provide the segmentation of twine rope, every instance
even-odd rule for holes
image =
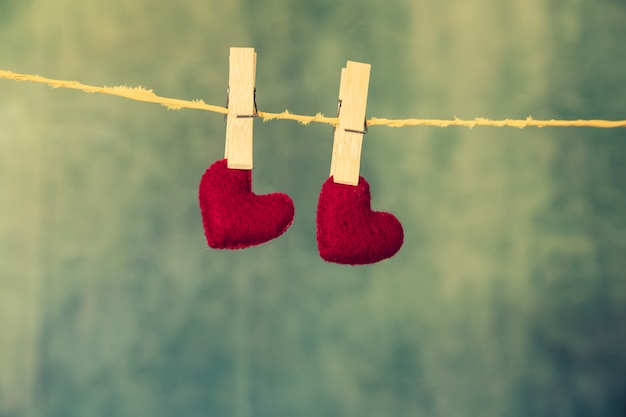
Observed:
[[[116,96],[138,101],[159,104],[171,110],[194,109],[223,114],[228,114],[228,108],[221,106],[208,104],[201,100],[187,100],[158,96],[151,90],[141,87],[116,86],[112,87],[100,87],[88,85],[75,81],[69,81],[46,78],[41,76],[17,73],[0,69],[0,78],[23,82],[31,82],[49,85],[53,88],[62,88],[78,90],[88,93],[95,93]],[[367,126],[383,126],[394,127],[417,126],[429,126],[440,127],[459,126],[471,128],[479,126],[524,128],[529,127],[576,127],[613,128],[626,127],[626,120],[600,120],[596,119],[588,120],[536,120],[529,116],[525,119],[513,119],[495,120],[479,117],[467,120],[457,118],[451,119],[402,119],[372,118],[367,120]],[[262,118],[264,122],[272,120],[293,120],[305,125],[312,123],[321,123],[335,126],[339,123],[337,117],[327,117],[320,113],[312,116],[294,114],[286,110],[280,113],[258,111],[258,117]]]

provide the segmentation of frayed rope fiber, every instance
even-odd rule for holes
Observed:
[[[292,201],[286,194],[276,193],[261,195],[257,195],[252,192],[252,175],[250,170],[229,169],[226,159],[215,162],[204,173],[199,186],[199,201],[204,229],[208,245],[215,249],[240,249],[261,244],[271,240],[283,234],[293,222],[294,216],[294,205]]]
[[[97,87],[83,84],[76,81],[66,81],[47,78],[36,75],[22,74],[0,69],[0,78],[46,84],[54,88],[65,88],[79,90],[89,93],[97,93],[111,95],[144,102],[160,104],[171,110],[177,110],[185,108],[201,110],[223,114],[228,114],[228,108],[221,106],[207,104],[201,100],[183,100],[158,96],[151,90],[140,87],[128,87],[124,86],[110,87]],[[455,119],[400,119],[372,118],[367,120],[367,126],[405,127],[410,126],[431,126],[438,127],[461,126],[471,128],[480,126],[524,128],[529,127],[578,127],[613,128],[626,127],[626,120],[536,120],[531,117],[524,119],[515,119],[493,120],[478,117],[470,120]],[[320,113],[310,116],[293,114],[286,110],[281,113],[274,113],[258,111],[257,115],[265,121],[276,120],[293,120],[305,125],[312,123],[322,123],[335,126],[339,123],[337,117],[326,117]]]
[[[403,244],[404,235],[402,225],[392,213],[371,211],[371,197],[369,183],[361,176],[357,186],[338,184],[333,182],[332,176],[323,184],[318,203],[317,214],[317,238],[319,254],[325,261],[342,264],[357,265],[372,264],[391,257],[397,253]]]

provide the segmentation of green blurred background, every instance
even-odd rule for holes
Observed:
[[[223,155],[225,124],[221,115],[192,110],[170,111],[156,105],[0,79],[0,417],[177,416],[338,416],[511,416],[624,416],[626,405],[626,130],[577,128],[371,128],[364,142],[361,173],[371,183],[373,209],[395,212],[405,227],[405,245],[394,258],[363,268],[324,263],[317,254],[314,228],[317,198],[330,166],[333,130],[327,125],[302,126],[290,121],[256,122],[254,188],[256,193],[287,192],[296,203],[296,221],[283,237],[259,247],[238,251],[214,251],[205,244],[197,200],[197,186],[204,170]],[[379,117],[626,119],[626,3],[622,0],[424,0],[298,1],[0,0],[0,68],[99,85],[142,85],[162,95],[224,104],[228,75],[228,48],[246,45],[257,49],[257,97],[260,110],[335,114],[340,70],[349,59],[373,64],[367,115]]]

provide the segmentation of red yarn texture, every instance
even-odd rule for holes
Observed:
[[[364,178],[360,177],[358,186],[353,186],[334,183],[331,176],[324,184],[320,194],[317,211],[317,239],[320,256],[326,261],[342,264],[358,265],[375,263],[395,255],[402,246],[404,235],[402,226],[395,216],[390,213],[371,211],[371,198],[369,185]]]
[[[216,162],[207,169],[201,180],[199,188],[199,200],[206,239],[209,246],[216,249],[239,249],[261,244],[280,236],[292,224],[294,216],[294,206],[292,201],[286,194],[276,193],[261,195],[254,194],[251,189],[251,170],[228,169],[226,159]]]

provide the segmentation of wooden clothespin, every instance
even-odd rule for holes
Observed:
[[[227,120],[225,150],[225,158],[230,169],[250,170],[253,166],[253,123],[257,113],[255,98],[256,58],[256,54],[253,48],[230,48],[229,67],[228,111]]]
[[[346,68],[342,69],[339,93],[338,125],[335,130],[330,174],[333,178],[333,182],[343,184],[357,186],[359,181],[360,163],[363,134],[367,133],[366,116],[366,110],[370,73],[371,65],[348,60]]]

